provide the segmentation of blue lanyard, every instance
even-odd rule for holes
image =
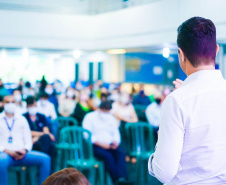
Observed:
[[[10,132],[12,131],[15,121],[15,119],[13,119],[12,126],[10,127],[8,122],[6,118],[4,116],[4,119]]]

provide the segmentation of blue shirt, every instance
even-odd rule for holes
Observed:
[[[34,122],[32,121],[28,112],[22,115],[27,119],[27,120],[29,124],[31,130],[33,131],[37,131],[42,132],[44,127],[48,127],[48,123],[46,118],[43,114],[37,113],[36,116],[36,121]]]

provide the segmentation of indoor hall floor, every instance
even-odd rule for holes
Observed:
[[[129,178],[131,181],[135,181],[136,175],[136,165],[134,165],[130,163],[128,163],[128,174]],[[8,180],[8,185],[18,185],[17,180],[17,176],[15,172],[16,171],[9,170],[8,176],[9,182]],[[140,185],[163,185],[155,178],[149,175],[148,176],[148,181],[146,182],[145,183],[142,179],[141,183],[138,184]],[[21,185],[38,185],[37,173],[37,168],[35,168],[33,167],[31,171],[32,171],[32,174],[31,174],[33,182],[32,183],[32,184],[25,183]],[[147,170],[147,167],[144,171],[144,173],[149,173],[145,170]],[[113,185],[111,184],[105,184],[108,185]],[[136,185],[135,183],[134,185]]]

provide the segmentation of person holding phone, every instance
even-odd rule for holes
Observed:
[[[15,100],[14,96],[9,95],[9,96],[4,97],[4,112],[0,114],[0,185],[7,185],[8,176],[7,175],[8,167],[13,166],[28,166],[32,165],[39,166],[39,185],[49,176],[50,172],[50,157],[43,153],[35,151],[31,151],[32,147],[32,141],[31,132],[27,120],[23,116],[19,114],[15,114],[16,108]]]

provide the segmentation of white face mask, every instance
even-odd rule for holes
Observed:
[[[80,100],[84,102],[88,101],[89,97],[87,94],[81,94],[80,99]]]
[[[4,111],[9,114],[14,114],[16,110],[16,104],[14,103],[6,103],[4,106]]]
[[[40,101],[42,106],[46,106],[48,104],[48,100],[43,100],[45,99],[41,100]]]
[[[110,97],[111,100],[114,101],[118,101],[119,97],[119,94],[112,94]]]
[[[37,114],[37,107],[30,107],[29,109],[28,107],[28,112],[29,114],[34,116],[35,115]]]
[[[33,90],[29,90],[29,91],[28,95],[31,96],[35,96],[35,91]]]
[[[46,89],[45,87],[45,92],[49,95],[53,94],[53,89],[48,87]]]
[[[74,97],[75,95],[74,91],[70,90],[69,89],[66,93],[66,96],[70,98]]]
[[[121,96],[120,98],[120,102],[125,105],[130,103],[130,99],[126,96]]]
[[[14,97],[16,102],[19,102],[17,103],[21,102],[22,96],[19,94],[15,94]]]

